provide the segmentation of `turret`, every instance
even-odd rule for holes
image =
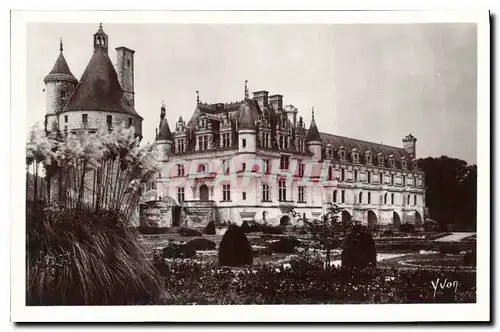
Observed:
[[[411,134],[409,134],[402,139],[403,145],[404,150],[409,154],[412,159],[416,158],[416,143],[417,139]]]
[[[166,110],[165,105],[162,101],[162,105],[160,115],[160,121],[159,128],[157,132],[156,143],[157,150],[161,155],[161,159],[164,161],[168,160],[168,154],[170,153],[172,146],[174,142],[173,136],[170,130],[166,117]]]
[[[306,143],[309,150],[313,155],[313,160],[317,161],[321,160],[322,142],[322,140],[315,122],[314,113],[314,106],[312,109],[312,118],[311,123],[306,136]]]
[[[94,53],[98,51],[102,51],[106,53],[107,55],[108,51],[108,38],[107,34],[103,31],[102,23],[100,23],[98,31],[94,34]]]
[[[63,48],[62,37],[60,41],[59,55],[52,69],[44,79],[46,98],[46,121],[45,130],[49,132],[55,129],[59,128],[58,120],[58,114],[61,112],[68,101],[75,88],[78,83],[78,81],[71,72],[63,54]]]
[[[238,144],[240,153],[247,153],[256,154],[256,135],[257,129],[256,127],[254,115],[252,111],[252,101],[247,100],[242,104],[238,120]]]

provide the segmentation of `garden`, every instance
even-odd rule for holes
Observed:
[[[92,134],[47,136],[43,130],[32,129],[28,143],[26,163],[27,182],[26,287],[26,301],[28,305],[126,305],[171,304],[288,304],[355,303],[437,303],[476,302],[475,238],[448,244],[435,243],[436,232],[418,233],[409,228],[400,234],[390,233],[378,234],[356,222],[340,223],[337,217],[339,210],[334,204],[317,220],[303,220],[303,226],[286,228],[244,222],[241,226],[229,224],[221,231],[211,222],[204,231],[181,228],[176,234],[141,234],[129,224],[142,191],[141,185],[153,179],[159,173],[153,146],[140,147],[132,129],[121,127],[111,132],[104,129]],[[457,282],[457,288],[435,288],[433,283],[444,279]]]

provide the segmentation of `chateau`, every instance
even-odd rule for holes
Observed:
[[[245,219],[276,224],[293,224],[297,222],[289,213],[291,206],[302,216],[309,219],[320,217],[332,202],[343,208],[342,219],[354,219],[377,229],[396,228],[402,223],[411,223],[419,227],[423,224],[425,201],[424,175],[416,165],[416,138],[410,134],[403,138],[401,147],[394,147],[321,132],[315,121],[313,108],[311,122],[307,127],[294,105],[284,105],[282,95],[276,94],[270,95],[268,91],[255,91],[251,97],[245,80],[244,100],[233,103],[201,103],[198,94],[195,111],[189,119],[168,119],[165,103],[161,106],[159,123],[154,144],[162,160],[163,166],[159,179],[147,188],[141,207],[141,225],[156,227],[204,227],[211,219],[217,223],[229,221],[241,224]],[[134,109],[134,51],[124,47],[117,47],[117,72],[108,55],[108,38],[101,25],[93,38],[94,53],[80,81],[73,76],[63,55],[62,41],[59,56],[52,70],[45,78],[47,103],[46,130],[82,131],[95,130],[104,123],[111,129],[120,122],[134,127],[138,136],[142,137],[142,118]],[[144,207],[148,204],[154,208],[152,213]]]

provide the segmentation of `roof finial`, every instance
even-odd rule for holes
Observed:
[[[100,23],[99,26],[100,29],[104,28],[103,27],[102,23]]]
[[[63,50],[63,41],[61,36],[60,38],[60,52],[64,51]]]
[[[200,102],[199,93],[198,89],[196,92],[197,98],[197,104],[201,103]]]
[[[162,102],[162,108],[165,108],[165,103],[163,99]]]
[[[315,109],[313,104],[312,109],[312,121],[314,121],[314,113]]]
[[[245,100],[249,98],[248,85],[247,87],[248,81],[249,80],[245,80]]]

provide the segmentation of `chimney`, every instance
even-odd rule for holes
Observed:
[[[269,92],[267,91],[262,90],[262,91],[253,92],[253,99],[256,100],[261,110],[263,110],[264,107],[268,107],[268,96]]]
[[[276,111],[281,111],[283,107],[283,96],[278,94],[274,94],[276,95],[269,96],[269,103],[275,112]]]
[[[117,74],[120,85],[124,93],[126,99],[130,106],[134,108],[135,101],[134,84],[134,55],[135,51],[125,47],[121,46],[116,48],[117,56]]]

